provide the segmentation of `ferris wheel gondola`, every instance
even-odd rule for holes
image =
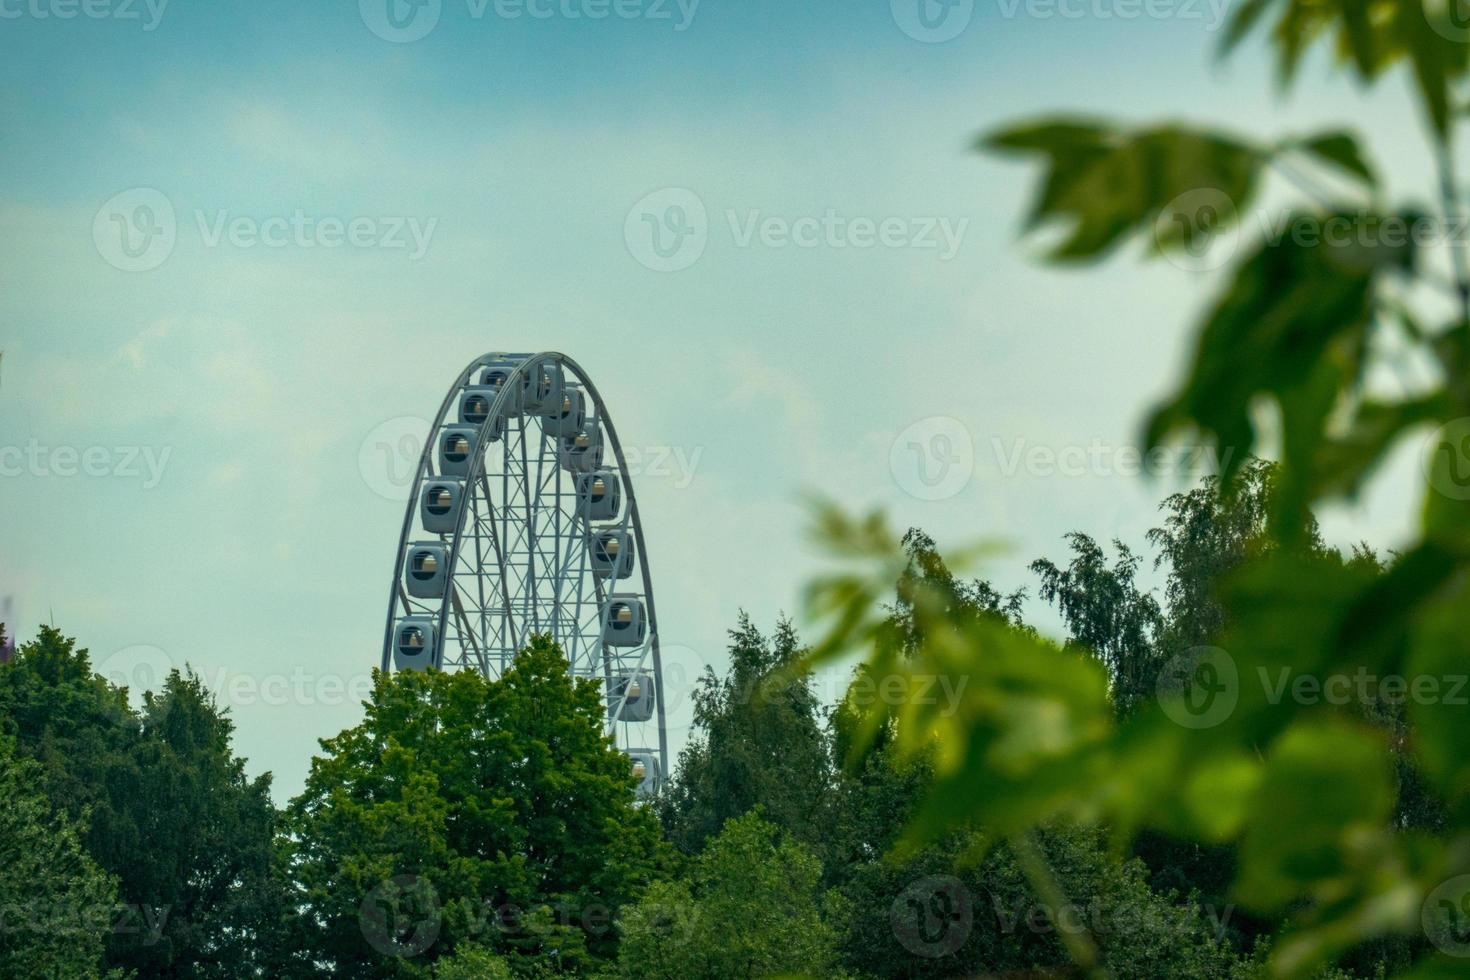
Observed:
[[[531,354],[490,353],[469,363],[444,397],[419,461],[396,553],[381,663],[382,670],[473,669],[497,677],[535,634],[548,634],[560,645],[573,676],[601,680],[609,734],[627,755],[644,795],[653,793],[669,769],[657,621],[642,524],[624,454],[600,394],[577,364],[560,352]]]

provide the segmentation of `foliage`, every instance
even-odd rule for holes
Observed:
[[[596,682],[571,679],[559,648],[538,636],[501,677],[490,681],[476,671],[379,674],[362,723],[322,742],[324,755],[314,759],[305,789],[289,806],[290,858],[310,954],[334,976],[424,975],[433,960],[471,942],[519,971],[545,967],[573,973],[590,971],[616,951],[611,918],[644,887],[658,855],[657,825],[649,810],[634,804],[634,779],[627,760],[603,734],[604,710]]]
[[[1037,895],[1012,850],[1002,844],[978,862],[967,857],[986,848],[975,831],[951,832],[899,862],[873,861],[856,866],[841,887],[846,918],[842,930],[844,960],[853,972],[871,976],[954,977],[980,964],[989,975],[1021,974],[1027,971],[1066,970],[1069,955],[1061,934],[1090,929],[1115,976],[1133,978],[1215,978],[1228,975],[1240,962],[1225,937],[1235,910],[1227,905],[1201,911],[1150,889],[1145,870],[1137,861],[1119,862],[1090,833],[1061,829],[1040,834],[1037,843],[1067,900],[1058,908]]]
[[[1110,567],[1104,552],[1091,537],[1076,531],[1067,537],[1075,556],[1064,570],[1045,558],[1034,561],[1030,567],[1041,579],[1040,597],[1057,605],[1069,629],[1068,643],[1096,657],[1109,672],[1113,686],[1113,700],[1121,712],[1128,713],[1153,693],[1159,668],[1158,647],[1163,618],[1156,598],[1135,583],[1141,559],[1120,541],[1113,542],[1119,556]]]
[[[934,783],[905,836],[910,849],[970,820],[1014,846],[1038,827],[1060,822],[1103,827],[1121,845],[1146,828],[1239,851],[1232,896],[1250,911],[1286,921],[1271,947],[1268,970],[1278,976],[1308,976],[1377,937],[1445,936],[1462,924],[1453,897],[1437,904],[1435,890],[1470,871],[1470,726],[1449,688],[1463,673],[1463,641],[1470,612],[1470,520],[1464,491],[1470,454],[1470,268],[1461,239],[1452,242],[1451,316],[1422,300],[1443,282],[1418,243],[1427,218],[1416,206],[1385,207],[1368,157],[1351,134],[1337,131],[1267,145],[1183,125],[1140,128],[1064,119],[1021,124],[987,137],[984,147],[1041,158],[1047,169],[1029,224],[1068,226],[1055,258],[1090,261],[1143,232],[1155,251],[1201,254],[1234,230],[1271,171],[1310,188],[1297,167],[1335,171],[1372,199],[1368,208],[1335,192],[1292,205],[1282,234],[1245,242],[1220,295],[1204,313],[1183,385],[1149,418],[1146,441],[1152,450],[1185,433],[1213,442],[1222,465],[1219,490],[1227,502],[1249,478],[1252,455],[1276,447],[1259,537],[1251,512],[1221,533],[1215,564],[1168,598],[1177,615],[1166,643],[1215,644],[1214,649],[1167,650],[1155,697],[1115,718],[1110,697],[1119,679],[1095,659],[994,626],[953,620],[938,590],[911,603],[924,640],[901,658],[887,641],[878,596],[902,561],[903,548],[880,520],[822,512],[817,527],[847,567],[815,584],[810,608],[831,622],[812,662],[861,646],[876,672],[968,678],[963,701],[953,713],[914,703],[899,708],[898,747],[909,756],[933,758]],[[1227,43],[1235,44],[1271,9],[1279,12],[1272,35],[1288,78],[1312,40],[1335,33],[1334,54],[1367,82],[1402,63],[1412,71],[1428,122],[1442,198],[1434,227],[1458,229],[1461,209],[1451,130],[1460,110],[1450,93],[1467,72],[1466,37],[1445,6],[1406,0],[1369,4],[1252,0],[1237,11]],[[1346,559],[1317,547],[1313,504],[1357,492],[1389,451],[1413,432],[1438,423],[1419,538],[1385,569],[1371,554]],[[1372,383],[1382,334],[1395,336],[1440,366],[1440,384],[1390,397]],[[1405,832],[1400,757],[1443,808],[1437,832]],[[1094,936],[1069,942],[1069,954],[1087,972],[1106,968]],[[1450,975],[1450,960],[1423,956],[1419,976]],[[1438,695],[1405,697],[1393,681],[1436,684]],[[1384,726],[1379,707],[1403,701],[1403,726]],[[1089,550],[1079,573],[1119,577]],[[1197,529],[1179,523],[1163,531],[1166,549]],[[1042,567],[1058,590],[1077,585],[1077,577]],[[1272,684],[1282,677],[1308,682],[1290,690]],[[885,724],[881,718],[862,729],[869,741]],[[1044,887],[1044,866],[1028,879]]]
[[[853,734],[864,722],[864,708],[851,691],[832,716],[834,745],[850,767],[838,776],[841,820],[833,833],[838,865],[829,871],[850,910],[841,933],[850,969],[878,975],[950,976],[964,964],[980,964],[990,972],[1061,965],[1065,954],[1038,898],[1005,846],[983,860],[987,839],[975,829],[951,830],[904,859],[891,860],[892,846],[926,794],[933,774],[929,752],[905,755],[895,744],[899,725],[890,718],[860,754],[850,752]],[[1094,836],[1052,827],[1039,841],[1057,869],[1068,916],[1111,927],[1098,941],[1121,975],[1221,975],[1238,966],[1233,946],[1249,949],[1236,924],[1250,920],[1223,895],[1223,886],[1208,894],[1193,893],[1193,886],[1230,857],[1151,838],[1142,853],[1161,862],[1146,871],[1136,862],[1119,863],[1101,851]],[[961,586],[926,534],[911,529],[903,538],[906,563],[885,628],[904,638],[899,647],[913,652],[920,628],[913,622],[915,599],[931,586],[943,597],[947,618],[967,621],[987,619],[1028,637],[1036,635],[1020,618],[1018,592],[1009,603],[998,602],[996,590],[980,581]],[[965,940],[957,949],[909,948],[922,930],[943,936],[943,919],[910,921],[910,943],[902,942],[896,917],[904,901],[933,901],[912,889],[948,876],[961,883],[971,918],[955,936]],[[1105,577],[1093,596],[1085,594],[1098,580],[1076,580],[1078,603],[1090,609],[1094,621],[1116,631],[1104,635],[1117,656],[1114,675],[1140,671],[1154,654],[1151,647],[1139,650],[1125,642],[1128,618],[1115,612],[1139,592],[1115,589]],[[1151,887],[1161,867],[1169,869],[1178,895]],[[860,677],[872,668],[859,666]]]
[[[55,813],[45,795],[43,774],[37,764],[17,757],[11,740],[0,739],[0,866],[0,977],[100,977],[105,939],[116,922],[117,883],[91,859],[79,841],[78,826],[66,815]]]
[[[123,911],[106,944],[109,964],[158,977],[237,976],[243,965],[263,964],[274,945],[282,895],[272,866],[275,811],[269,796],[270,776],[249,779],[230,745],[233,726],[195,675],[172,672],[160,692],[147,696],[140,713],[129,707],[128,692],[93,674],[87,652],[53,628],[43,626],[37,640],[20,646],[13,661],[0,666],[0,723],[16,741],[18,753],[38,763],[50,802],[85,830],[81,838],[91,858],[117,879]]]
[[[433,973],[434,980],[513,980],[514,975],[504,960],[481,947],[467,943],[450,956],[444,957],[437,961]]]
[[[830,977],[835,956],[835,934],[825,915],[819,887],[821,864],[811,851],[754,812],[729,820],[694,862],[689,880],[657,884],[621,922],[620,975],[631,978],[719,980],[795,973]]]
[[[658,805],[668,837],[685,853],[696,853],[733,818],[761,805],[765,819],[819,850],[829,818],[831,773],[819,702],[808,675],[787,676],[781,672],[799,660],[802,651],[792,623],[782,619],[768,641],[743,613],[736,628],[730,631],[730,667],[723,679],[707,668],[694,697],[694,733],[680,754],[677,768]]]

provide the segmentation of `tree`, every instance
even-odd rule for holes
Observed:
[[[18,753],[40,765],[47,796],[55,807],[85,829],[81,838],[92,859],[117,878],[125,925],[108,935],[108,964],[158,977],[227,977],[265,961],[280,914],[283,894],[273,869],[275,811],[269,796],[270,775],[250,779],[231,749],[232,724],[196,676],[173,671],[159,693],[147,695],[141,715],[130,707],[127,692],[93,673],[87,651],[50,626],[43,626],[37,641],[21,645],[14,659],[0,666],[0,725],[15,739]]]
[[[855,973],[878,976],[945,977],[978,970],[991,974],[1057,968],[1066,962],[1067,950],[1008,847],[986,853],[983,828],[957,829],[916,850],[905,850],[900,835],[930,787],[937,744],[908,758],[900,752],[902,712],[891,712],[869,741],[860,734],[872,714],[857,696],[871,667],[859,664],[853,688],[832,714],[833,741],[847,765],[839,778],[841,820],[835,835],[843,859],[831,873],[841,897],[840,936],[845,965]],[[1096,834],[1054,827],[1038,840],[1069,904],[1066,917],[1104,926],[1098,942],[1115,976],[1223,977],[1238,962],[1228,935],[1234,911],[1223,902],[1208,907],[1150,887],[1143,864],[1116,860]],[[887,620],[877,628],[881,644],[890,633],[905,657],[920,656],[929,640],[923,621],[938,609],[947,629],[981,623],[1029,641],[1037,635],[1021,618],[1021,592],[1005,597],[983,580],[961,583],[924,532],[911,528],[900,543],[905,562]],[[1092,632],[1074,629],[1073,646],[1078,656],[1094,657],[1090,641],[1113,653],[1120,672],[1126,677],[1140,650],[1151,654],[1152,632],[1139,639],[1127,611],[1143,606],[1156,630],[1158,613],[1131,583],[1138,560],[1125,552],[1126,567],[1115,577],[1089,539],[1075,534],[1071,539],[1087,544],[1082,558],[1042,587],[1067,591],[1069,607]],[[844,748],[862,744],[864,751],[852,756]]]
[[[819,886],[822,870],[816,855],[756,813],[732,818],[694,861],[690,880],[656,885],[621,922],[620,974],[627,978],[670,980],[722,980],[796,974],[819,977],[831,975],[835,959],[835,934],[824,914]]]
[[[766,819],[813,847],[821,848],[831,804],[831,769],[819,702],[807,673],[788,677],[785,672],[799,661],[802,652],[797,634],[789,621],[782,619],[768,641],[743,613],[736,628],[730,631],[730,667],[724,679],[707,670],[694,697],[694,729],[660,802],[660,813],[670,840],[686,854],[696,853],[732,819],[760,806]]]
[[[0,852],[0,977],[100,977],[105,940],[117,921],[117,882],[95,864],[80,843],[77,825],[65,815],[56,813],[44,793],[44,779],[39,765],[16,757],[12,741],[0,736]]]
[[[290,859],[310,954],[333,977],[424,975],[432,961],[470,943],[517,968],[587,973],[616,952],[612,917],[645,887],[658,857],[657,821],[633,796],[636,782],[627,759],[604,734],[605,712],[597,682],[570,677],[562,652],[548,639],[538,636],[501,677],[491,680],[475,672],[401,672],[377,675],[364,722],[322,742],[323,755],[313,760],[305,790],[289,806]]]
[[[513,980],[514,976],[504,959],[496,956],[482,947],[467,944],[456,950],[453,955],[442,958],[436,962],[433,974],[434,980]]]
[[[891,627],[899,647],[910,654],[923,642],[922,617],[916,614],[916,604],[926,599],[943,610],[949,622],[966,623],[983,620],[1009,626],[1034,636],[1035,630],[1024,622],[1022,606],[1027,594],[1019,589],[1004,595],[987,581],[979,579],[963,581],[956,577],[939,553],[933,538],[919,528],[909,528],[900,543],[905,561],[904,568],[897,581],[891,619]]]
[[[1201,912],[1149,887],[1144,867],[1136,861],[1118,862],[1094,833],[1061,828],[1038,835],[1038,844],[1066,901],[1060,908],[1036,893],[1009,847],[994,848],[982,861],[970,857],[986,850],[977,831],[956,831],[898,860],[874,860],[854,866],[841,886],[843,918],[840,931],[844,964],[856,974],[881,977],[944,978],[965,975],[1042,975],[1067,968],[1068,952],[1062,933],[1086,929],[1097,938],[1102,958],[1114,977],[1211,980],[1228,975],[1240,961],[1225,936],[1234,910],[1222,905]]]
[[[125,894],[145,896],[160,918],[157,940],[132,946],[116,958],[154,976],[235,977],[246,964],[268,965],[277,948],[286,892],[275,861],[277,813],[270,797],[270,773],[251,778],[245,773],[245,760],[232,753],[233,724],[196,674],[171,671],[160,692],[147,692],[141,714],[141,736],[134,752],[136,783],[125,790],[132,798],[133,825],[147,845],[150,859],[122,866]]]
[[[1046,167],[1027,225],[1061,232],[1049,258],[1061,262],[1099,260],[1132,239],[1152,252],[1202,256],[1220,231],[1237,232],[1273,172],[1300,192],[1273,234],[1245,240],[1203,313],[1183,384],[1149,416],[1144,436],[1149,452],[1185,436],[1212,445],[1221,463],[1219,490],[1233,495],[1254,454],[1274,444],[1277,458],[1263,520],[1271,546],[1237,564],[1217,583],[1218,630],[1201,596],[1181,605],[1192,635],[1209,630],[1218,648],[1170,659],[1156,700],[1120,719],[1111,709],[1111,678],[1096,662],[976,624],[954,625],[937,605],[919,607],[925,643],[904,663],[893,660],[873,599],[903,551],[881,519],[823,513],[819,526],[836,553],[865,566],[832,574],[813,588],[812,607],[833,623],[815,647],[827,658],[860,647],[877,669],[922,672],[967,666],[973,678],[958,712],[913,711],[897,743],[910,756],[937,746],[934,779],[906,834],[925,842],[968,820],[1015,846],[1040,827],[1062,822],[1103,826],[1120,842],[1146,828],[1239,850],[1231,894],[1254,913],[1282,920],[1265,968],[1276,977],[1307,977],[1382,938],[1404,937],[1419,977],[1458,975],[1470,876],[1470,735],[1462,703],[1442,692],[1404,706],[1415,767],[1445,806],[1442,830],[1404,834],[1393,739],[1356,704],[1303,694],[1277,698],[1258,678],[1298,675],[1322,685],[1359,677],[1394,679],[1443,685],[1463,676],[1464,639],[1470,623],[1470,284],[1455,136],[1462,119],[1470,46],[1456,5],[1409,0],[1372,5],[1253,0],[1237,8],[1225,38],[1228,48],[1268,21],[1286,81],[1315,42],[1327,38],[1331,56],[1369,85],[1401,67],[1410,75],[1428,127],[1440,206],[1431,218],[1416,206],[1389,208],[1374,167],[1352,134],[1337,129],[1265,142],[1184,124],[1124,125],[1073,116],[1020,123],[983,138],[984,149],[1031,156]],[[1417,430],[1434,428],[1418,536],[1385,571],[1373,561],[1321,561],[1312,556],[1314,504],[1356,494],[1388,454]],[[1401,341],[1392,355],[1421,357],[1437,366],[1433,381],[1388,391],[1375,382],[1384,364],[1384,335]],[[1085,973],[1103,969],[1095,937],[1069,937],[1068,954]],[[1450,227],[1448,277],[1423,242]],[[1049,877],[1043,862],[1028,872],[1028,882],[1044,893]]]
[[[1119,557],[1110,565],[1101,547],[1087,534],[1074,532],[1066,536],[1075,556],[1064,570],[1045,558],[1034,561],[1030,567],[1041,579],[1040,598],[1056,604],[1069,630],[1068,643],[1098,658],[1110,674],[1114,705],[1125,715],[1154,693],[1161,661],[1157,651],[1163,618],[1157,601],[1135,583],[1141,558],[1120,541],[1113,542]]]

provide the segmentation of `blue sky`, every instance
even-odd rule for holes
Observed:
[[[432,411],[464,362],[490,349],[563,349],[589,370],[646,470],[638,479],[664,636],[679,671],[724,663],[724,633],[743,606],[762,624],[799,607],[800,584],[817,564],[804,543],[801,494],[812,490],[926,528],[944,543],[1000,538],[1014,549],[983,571],[1005,588],[1029,584],[1023,564],[1042,553],[1060,559],[1066,530],[1140,543],[1159,498],[1181,480],[1146,481],[1127,472],[1142,413],[1177,380],[1191,320],[1217,279],[1126,251],[1102,266],[1064,273],[1037,265],[1016,233],[1035,173],[968,150],[975,134],[1003,122],[1066,109],[1126,118],[1211,120],[1264,138],[1347,124],[1367,132],[1398,196],[1426,198],[1432,186],[1417,119],[1398,76],[1365,94],[1315,60],[1289,97],[1274,88],[1265,52],[1250,44],[1227,63],[1214,58],[1220,9],[1200,0],[1155,1],[1156,16],[1128,16],[1130,0],[976,0],[925,34],[911,2],[560,1],[533,6],[449,0],[398,9],[397,36],[377,0],[317,4],[0,0],[0,349],[0,464],[0,598],[10,593],[22,637],[49,617],[125,677],[191,662],[229,704],[253,771],[274,770],[279,798],[297,791],[316,741],[358,718],[352,695],[376,661],[401,511],[381,451]],[[1334,540],[1400,541],[1414,505],[1415,449],[1407,446],[1363,503],[1325,514]],[[698,235],[665,259],[653,250],[646,218],[697,221]]]

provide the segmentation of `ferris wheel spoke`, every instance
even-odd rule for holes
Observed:
[[[643,793],[654,790],[668,767],[659,641],[643,529],[623,453],[602,398],[578,365],[562,354],[489,354],[468,365],[446,395],[420,459],[396,555],[382,659],[383,669],[474,669],[493,677],[503,672],[533,634],[548,633],[561,648],[572,676],[602,681],[607,732],[629,756]]]

